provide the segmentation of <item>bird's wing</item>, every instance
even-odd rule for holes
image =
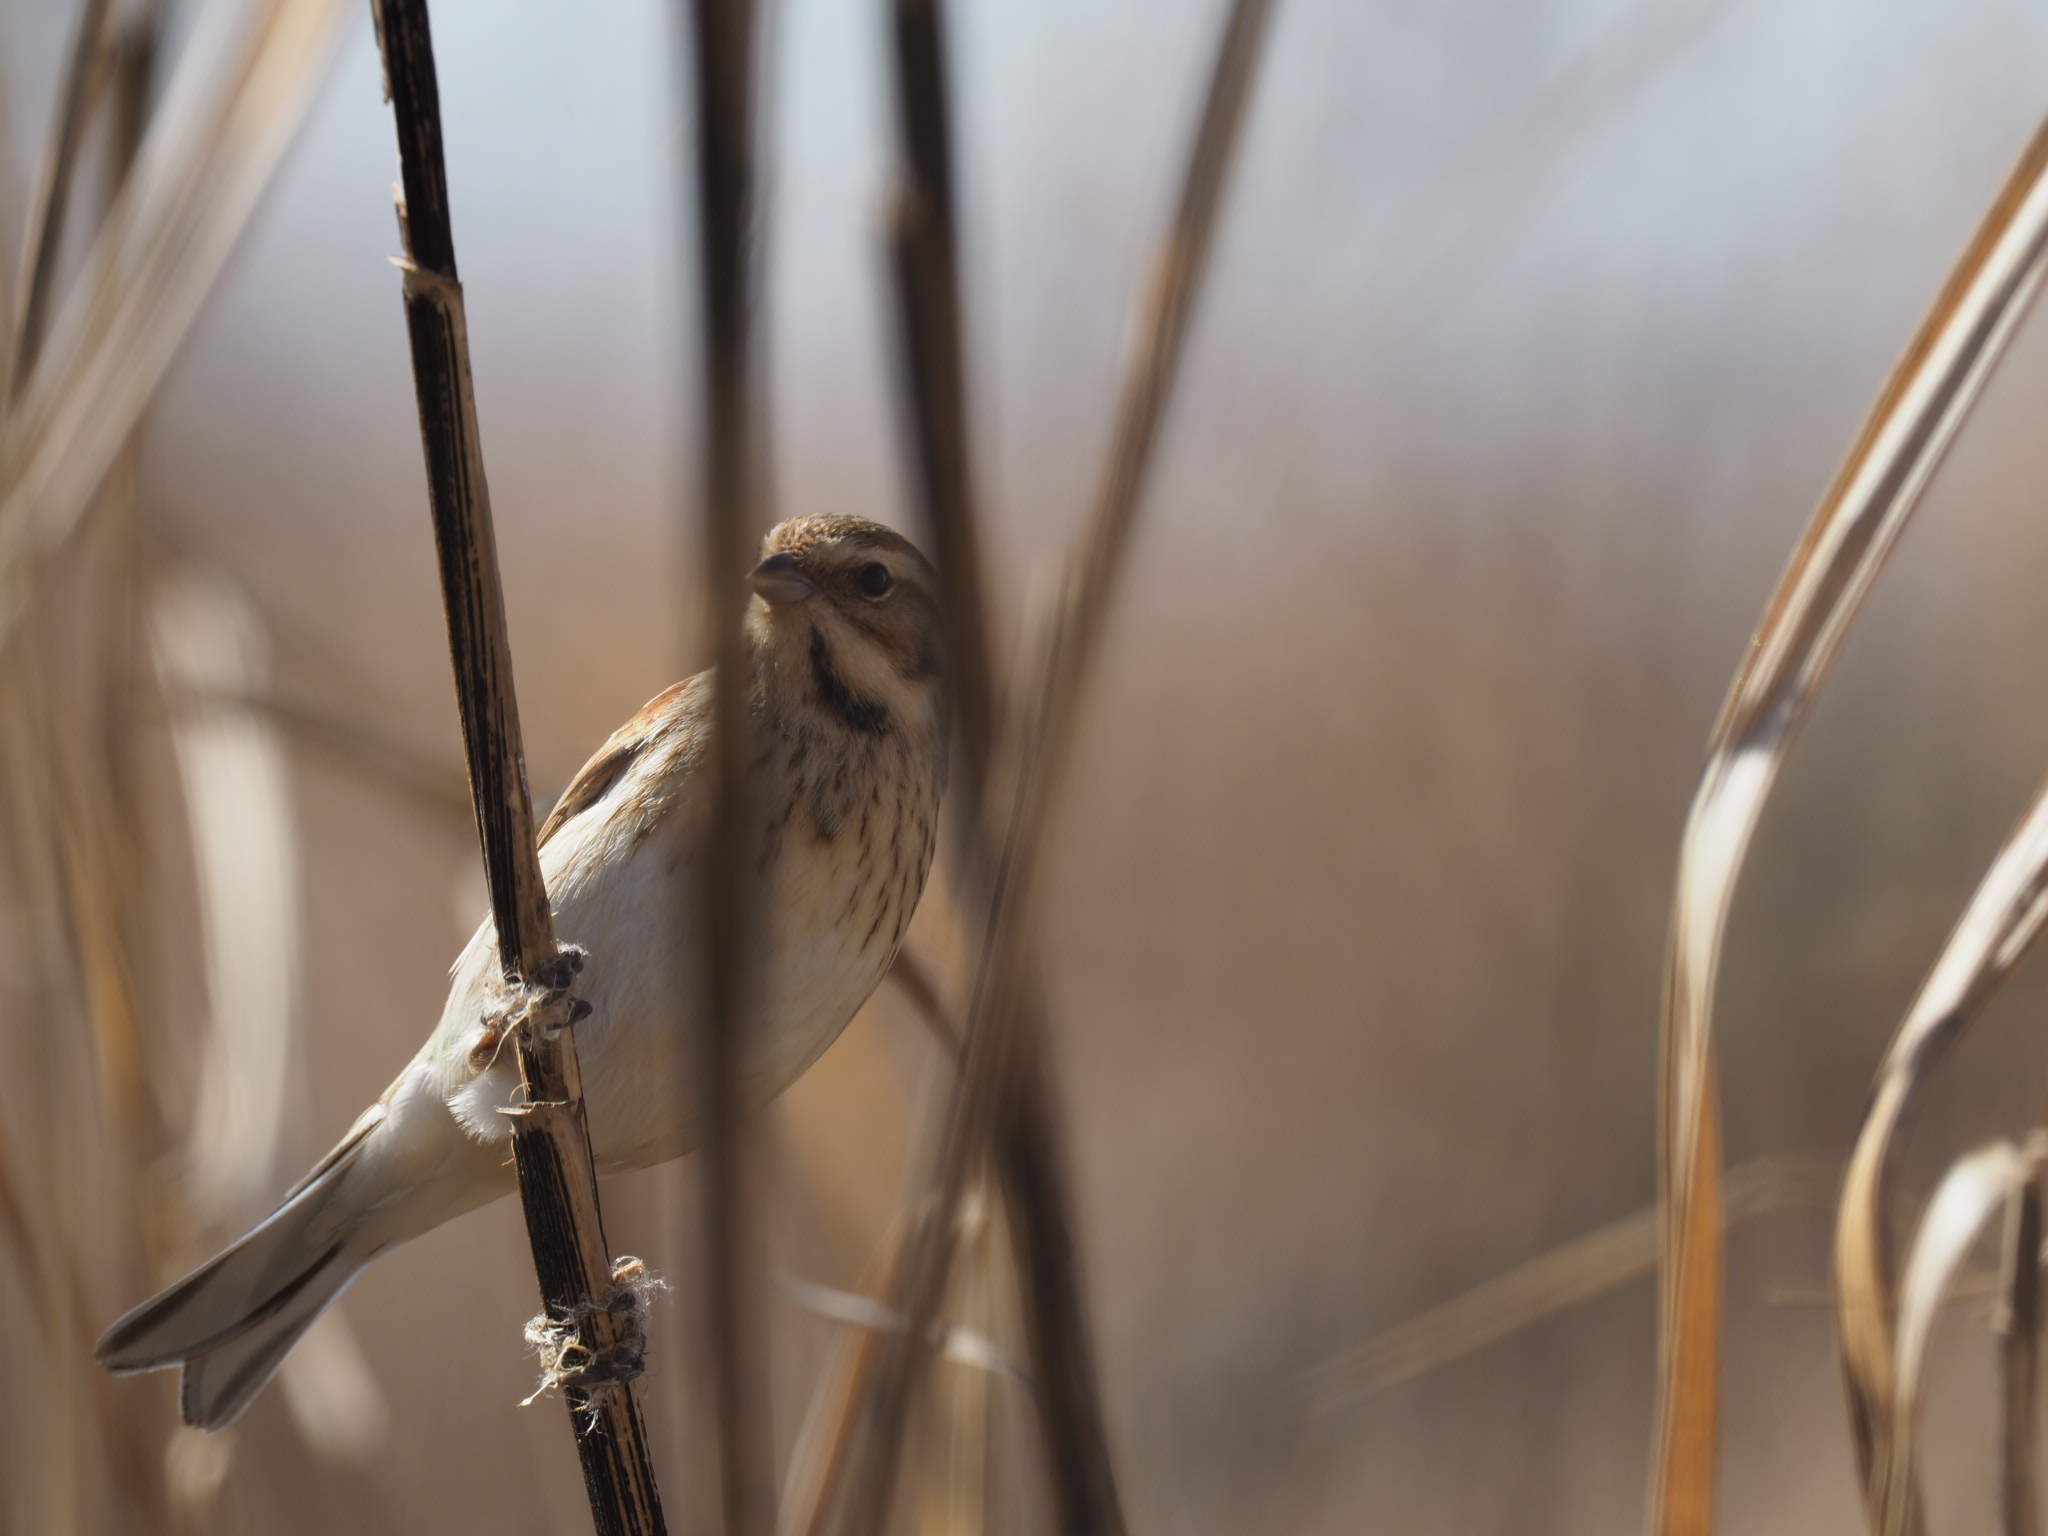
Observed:
[[[567,786],[541,828],[537,841],[542,847],[568,821],[599,802],[668,723],[682,693],[699,680],[694,677],[665,689],[622,725],[584,765]]]

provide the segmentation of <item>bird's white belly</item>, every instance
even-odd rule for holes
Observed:
[[[697,879],[670,839],[653,836],[629,851],[558,837],[543,853],[561,941],[590,952],[575,991],[593,1010],[574,1032],[593,1148],[600,1165],[613,1169],[646,1166],[691,1151],[699,1138],[694,1026],[700,1001]],[[859,864],[845,853],[801,844],[787,849],[774,870],[765,992],[741,1042],[742,1100],[754,1108],[777,1096],[831,1044],[878,983],[892,956],[897,922],[874,925],[872,908],[858,904]],[[510,1133],[501,1110],[519,1099],[516,1063],[509,1047],[480,1072],[467,1057],[495,1006],[496,951],[487,921],[458,962],[435,1050],[437,1072],[451,1110],[471,1135],[496,1142]]]

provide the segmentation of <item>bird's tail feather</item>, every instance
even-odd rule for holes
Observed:
[[[181,1374],[180,1409],[185,1423],[204,1429],[220,1429],[235,1420],[276,1371],[296,1342],[357,1274],[361,1266],[336,1248],[305,1278],[305,1283],[274,1299],[262,1318],[225,1344],[185,1361]]]
[[[318,1315],[339,1295],[367,1259],[350,1248],[354,1222],[347,1176],[378,1117],[369,1116],[269,1218],[204,1266],[122,1317],[99,1339],[94,1357],[111,1372],[124,1373],[184,1365],[181,1405],[186,1422],[208,1429],[222,1427],[239,1414]]]

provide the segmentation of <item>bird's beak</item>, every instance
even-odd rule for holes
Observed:
[[[796,602],[813,594],[816,589],[798,568],[792,556],[785,551],[762,560],[749,574],[749,581],[754,591],[769,603],[778,605]]]

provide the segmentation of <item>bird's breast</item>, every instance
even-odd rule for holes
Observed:
[[[702,806],[683,803],[651,829],[593,816],[564,828],[542,853],[560,938],[590,951],[577,992],[593,1009],[575,1033],[594,1149],[602,1166],[644,1166],[688,1151],[697,1142],[697,1082],[692,1068],[695,1021],[701,1004],[700,856],[708,820]],[[921,893],[933,852],[940,788],[935,773],[903,760],[835,785],[840,815],[828,838],[800,802],[781,816],[771,800],[765,856],[762,989],[740,1047],[741,1093],[751,1108],[776,1096],[830,1045],[884,976]],[[479,1068],[462,1057],[462,1041],[484,1030],[496,949],[482,934],[459,963],[443,1031],[454,1028],[455,1042],[440,1051],[445,1071],[456,1074],[449,1103],[471,1133],[496,1140],[506,1134],[498,1107],[517,1101],[516,1069],[508,1050]],[[788,799],[800,794],[787,776],[773,792]],[[773,763],[762,778],[776,786]]]

